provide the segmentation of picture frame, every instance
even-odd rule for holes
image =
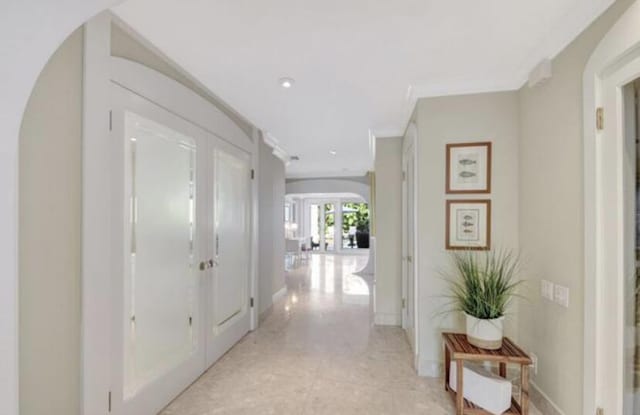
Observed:
[[[489,250],[491,247],[491,200],[446,200],[446,231],[445,244],[447,250]]]
[[[485,194],[491,192],[492,155],[492,143],[487,141],[485,142],[451,143],[446,145],[446,194]]]

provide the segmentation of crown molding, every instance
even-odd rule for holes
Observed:
[[[264,143],[272,149],[272,154],[276,157],[280,159],[286,166],[290,164],[290,157],[288,153],[281,147],[278,140],[270,133],[264,130],[261,135]]]

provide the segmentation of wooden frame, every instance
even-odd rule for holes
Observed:
[[[492,153],[492,142],[485,142],[454,143],[446,145],[446,194],[487,194],[491,192]],[[484,178],[484,185],[479,185],[478,187],[474,187],[469,184],[467,186],[455,185],[452,181],[452,170],[454,166],[452,162],[452,158],[454,150],[466,148],[473,148],[476,147],[485,147],[486,155],[485,166],[480,166],[480,160],[468,160],[471,165],[476,165],[473,172],[464,171],[460,173],[467,173],[476,177]]]
[[[489,250],[491,246],[491,200],[487,199],[482,200],[446,200],[446,213],[445,246],[447,250]],[[484,241],[480,240],[480,243],[476,244],[472,243],[463,244],[455,241],[452,237],[451,233],[452,219],[452,208],[456,205],[484,205],[485,214],[484,223],[486,228],[484,231]],[[478,217],[477,232],[478,238],[482,238],[482,224],[481,217]]]

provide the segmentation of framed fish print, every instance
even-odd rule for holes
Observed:
[[[446,149],[447,162],[446,163],[446,194],[473,194],[490,193],[491,189],[491,158],[492,146],[491,142],[479,142],[475,143],[463,143],[447,144]]]
[[[446,249],[451,250],[489,250],[491,243],[491,200],[446,200]]]

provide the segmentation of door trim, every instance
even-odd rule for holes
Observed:
[[[602,185],[612,178],[622,179],[621,153],[624,136],[620,128],[613,138],[596,128],[595,116],[597,108],[604,107],[606,94],[612,92],[604,87],[614,78],[623,79],[636,75],[621,73],[640,57],[640,3],[633,3],[602,40],[589,59],[583,75],[584,189],[584,258],[585,276],[584,309],[584,356],[583,413],[596,413],[596,408],[603,408],[606,413],[622,413],[623,383],[622,349],[614,350],[617,344],[622,344],[624,314],[616,307],[611,308],[602,305],[615,304],[623,287],[624,223],[622,219],[624,194],[622,182],[607,194]],[[605,123],[617,123],[621,126],[621,105],[616,105],[605,112]],[[610,375],[615,381],[610,383],[602,379],[605,367],[613,371]],[[609,220],[615,221],[615,225],[604,229]],[[616,163],[611,166],[611,154],[615,154]],[[613,244],[608,245],[604,240],[607,235]],[[615,365],[610,364],[612,358],[616,359]],[[615,195],[612,202],[611,192]],[[610,157],[604,158],[608,152]]]
[[[82,166],[83,171],[82,190],[82,227],[81,310],[82,372],[81,413],[87,415],[108,414],[108,407],[111,378],[111,313],[112,291],[110,280],[112,262],[111,257],[110,219],[111,163],[106,155],[111,153],[109,124],[110,96],[109,64],[110,50],[111,14],[105,12],[90,20],[84,27],[83,141]]]
[[[413,313],[414,319],[413,323],[414,337],[414,344],[411,345],[415,356],[417,356],[419,348],[418,334],[419,330],[418,323],[419,316],[418,311],[418,265],[419,259],[417,254],[418,250],[418,242],[417,233],[414,229],[413,236],[413,252],[408,253],[406,243],[408,230],[407,227],[408,221],[405,206],[407,198],[407,180],[403,178],[402,191],[403,194],[402,221],[402,298],[406,298],[408,289],[407,279],[408,275],[407,268],[408,264],[407,259],[408,254],[412,256],[412,262],[414,282],[413,286],[414,290],[412,303],[414,308]],[[408,127],[403,140],[402,149],[402,165],[403,175],[406,175],[406,166],[407,162],[406,157],[409,148],[412,148],[413,164],[413,175],[412,179],[414,199],[413,204],[413,216],[414,226],[417,231],[418,227],[418,198],[417,196],[418,188],[417,184],[418,180],[418,153],[417,149],[418,143],[418,132],[415,123],[411,122]],[[402,327],[406,330],[408,317],[406,308],[402,307]]]
[[[146,99],[193,124],[242,149],[249,153],[253,151],[251,137],[247,136],[238,126],[221,111],[199,95],[176,81],[148,67],[133,61],[117,57],[110,57],[110,79],[115,83]]]

